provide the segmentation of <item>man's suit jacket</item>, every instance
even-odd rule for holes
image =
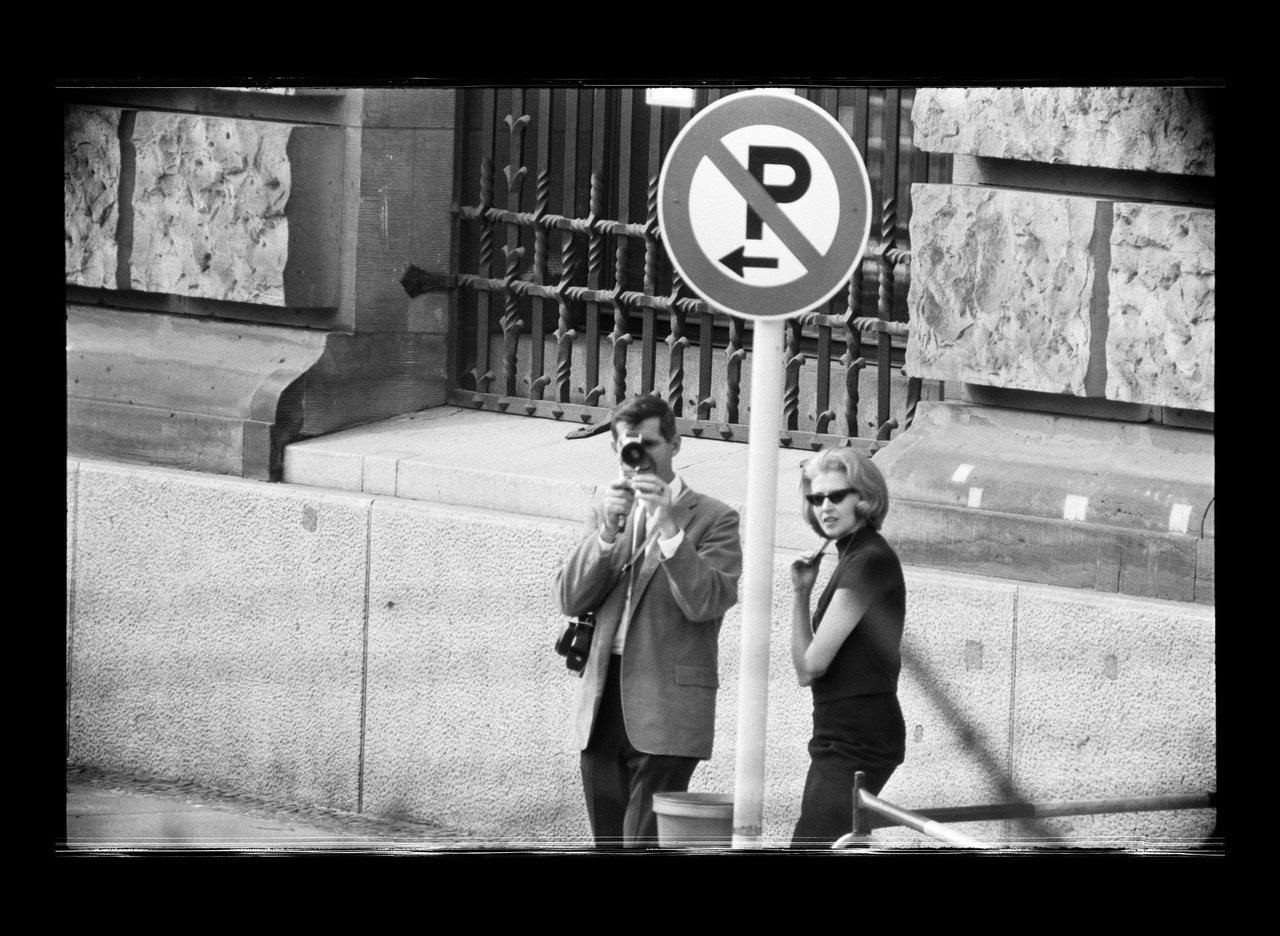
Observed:
[[[656,544],[643,563],[635,585],[621,669],[621,699],[626,730],[632,745],[643,753],[708,758],[712,752],[718,679],[718,636],[725,612],[736,602],[742,559],[738,513],[722,502],[688,489],[672,507],[672,517],[685,536],[673,557],[662,561]],[[593,512],[586,535],[556,575],[554,590],[562,611],[571,618],[594,610],[597,623],[591,649],[578,689],[574,715],[574,741],[579,750],[586,749],[603,694],[612,644],[627,603],[627,564],[633,555],[631,537],[622,533],[609,553],[602,551]]]

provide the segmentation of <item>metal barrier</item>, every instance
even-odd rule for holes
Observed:
[[[910,811],[889,803],[863,789],[865,778],[861,771],[855,775],[853,798],[853,831],[841,837],[832,845],[832,849],[868,848],[872,829],[900,825],[958,847],[974,849],[992,849],[1000,846],[982,842],[950,828],[946,823],[954,823],[1013,819],[1026,819],[1113,813],[1217,808],[1217,792],[1042,803],[1016,803],[932,808]]]

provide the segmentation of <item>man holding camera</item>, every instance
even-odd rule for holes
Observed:
[[[575,705],[574,726],[589,819],[597,846],[656,846],[657,826],[652,806],[654,793],[685,791],[698,761],[711,757],[718,683],[718,636],[725,612],[735,603],[742,562],[738,514],[724,503],[687,488],[672,467],[681,442],[672,410],[659,396],[645,395],[627,400],[614,410],[611,429],[622,472],[597,498],[586,534],[555,577],[554,590],[562,611],[569,617],[594,616],[590,640]]]

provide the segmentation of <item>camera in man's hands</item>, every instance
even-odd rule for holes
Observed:
[[[565,657],[567,668],[581,675],[587,661],[595,626],[594,613],[588,612],[571,621],[556,645],[556,652]]]
[[[635,469],[645,462],[647,451],[642,436],[638,434],[630,434],[622,436],[619,440],[619,455],[622,465]]]

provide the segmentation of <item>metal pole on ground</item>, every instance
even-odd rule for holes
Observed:
[[[742,587],[742,633],[732,848],[761,848],[771,619],[778,449],[783,393],[783,346],[785,319],[757,319],[754,326],[752,381]]]

